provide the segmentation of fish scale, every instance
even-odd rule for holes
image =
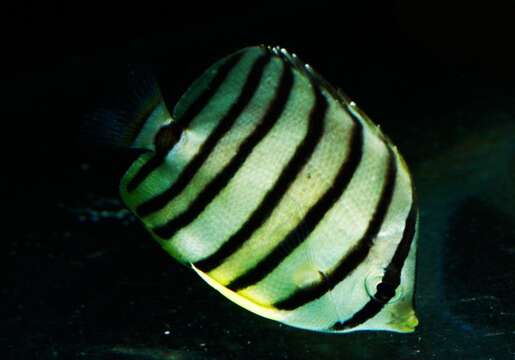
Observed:
[[[397,148],[357,106],[296,56],[276,47],[257,46],[243,49],[217,62],[198,79],[179,101],[172,117],[152,118],[152,125],[161,120],[163,129],[180,129],[159,134],[159,126],[144,126],[136,146],[150,150],[135,161],[121,181],[120,193],[129,208],[136,213],[163,248],[178,260],[191,267],[209,284],[232,301],[257,314],[299,328],[325,332],[345,332],[363,330],[413,331],[418,323],[413,307],[417,226],[418,218],[412,181],[408,169]],[[141,139],[157,139],[144,144]],[[159,148],[153,141],[167,145]],[[168,141],[162,136],[175,136]]]

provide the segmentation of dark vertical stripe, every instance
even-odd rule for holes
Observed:
[[[378,314],[385,305],[395,296],[395,292],[400,283],[401,272],[406,259],[408,255],[416,232],[417,210],[416,201],[413,199],[412,205],[408,216],[406,220],[403,236],[396,250],[392,259],[386,269],[381,282],[377,287],[374,297],[350,318],[343,322],[337,322],[329,329],[335,331],[343,331],[357,326],[365,322]]]
[[[286,298],[273,305],[279,309],[292,310],[320,297],[333,288],[342,281],[362,262],[363,262],[369,253],[374,240],[377,236],[384,221],[390,204],[391,204],[395,187],[397,170],[397,165],[396,156],[387,144],[388,154],[388,162],[381,194],[371,219],[364,234],[361,238],[339,262],[335,269],[331,273],[326,273],[322,281],[311,286],[299,289]]]
[[[240,228],[237,232],[232,235],[217,251],[208,257],[196,263],[195,266],[205,272],[209,271],[220,265],[223,261],[242,247],[246,240],[250,238],[254,232],[268,220],[277,204],[282,200],[285,194],[308,160],[312,155],[324,132],[326,114],[328,106],[327,100],[322,94],[319,88],[314,85],[315,93],[315,101],[309,116],[308,128],[301,143],[296,149],[294,154],[287,164],[282,170],[280,175],[270,190],[268,190],[265,196],[257,208]]]
[[[169,126],[174,128],[175,132],[180,132],[188,127],[191,122],[200,112],[217,92],[226,79],[228,74],[240,60],[242,56],[242,53],[237,53],[229,59],[218,68],[217,73],[201,95],[197,97],[180,118],[174,120]],[[132,179],[129,182],[127,186],[127,191],[132,191],[140,185],[146,178],[149,174],[162,164],[168,152],[172,148],[175,143],[171,143],[169,149],[163,149],[145,163]]]
[[[268,133],[281,116],[287,104],[293,85],[293,73],[290,68],[284,67],[277,92],[274,98],[271,102],[263,118],[252,134],[241,144],[235,156],[223,169],[203,190],[193,202],[190,206],[187,211],[173,219],[163,226],[154,229],[155,234],[162,238],[171,238],[181,228],[193,221],[218,194],[228,183],[244,163],[255,147]]]
[[[200,148],[198,153],[194,157],[188,164],[174,183],[166,190],[160,194],[139,205],[136,209],[136,213],[141,217],[146,216],[163,208],[179,194],[188,184],[209,156],[222,137],[227,133],[236,121],[241,113],[251,100],[258,88],[265,67],[271,57],[267,54],[259,58],[255,61],[247,78],[241,92],[236,100],[222,119],[221,119]],[[182,213],[179,217],[186,218]]]
[[[258,282],[271,272],[296,248],[304,241],[315,228],[327,212],[338,200],[346,189],[356,170],[361,160],[363,151],[363,129],[359,120],[355,119],[355,121],[350,138],[348,156],[343,162],[332,184],[329,188],[309,211],[296,227],[264,258],[256,265],[227,285],[227,287],[235,291],[245,288]],[[290,251],[283,251],[287,249]]]

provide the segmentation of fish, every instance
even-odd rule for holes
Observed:
[[[418,323],[414,307],[414,299],[418,210],[413,181],[406,163],[395,145],[348,96],[325,80],[317,71],[283,48],[261,45],[242,49],[214,63],[189,87],[170,113],[156,82],[137,117],[117,117],[110,125],[126,147],[142,150],[122,177],[119,188],[121,198],[165,251],[198,274],[205,282],[234,303],[258,315],[296,328],[329,333],[342,333],[364,330],[381,330],[405,333],[414,331]]]

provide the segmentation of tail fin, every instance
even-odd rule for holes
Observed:
[[[108,105],[85,115],[81,123],[80,136],[80,142],[82,146],[122,149],[133,149],[141,151],[154,151],[154,139],[160,128],[170,123],[172,119],[163,100],[159,87],[154,75],[149,69],[140,66],[131,68],[128,73],[127,88],[116,95],[114,99],[104,99],[103,103]]]

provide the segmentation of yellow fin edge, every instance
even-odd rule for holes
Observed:
[[[227,288],[213,279],[207,274],[203,272],[191,264],[191,266],[196,273],[206,282],[216,290],[233,302],[242,307],[260,316],[273,320],[283,322],[286,316],[287,312],[273,308],[269,307],[268,308],[257,304],[249,299]]]

